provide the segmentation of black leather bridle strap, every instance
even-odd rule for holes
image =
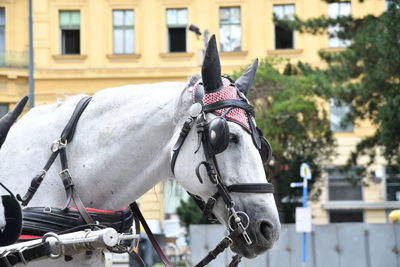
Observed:
[[[226,99],[228,100],[223,100],[219,101],[206,105],[203,106],[203,111],[206,113],[225,108],[230,107],[243,109],[244,110],[252,115],[254,115],[254,109],[251,105],[246,102],[242,100],[236,99]]]
[[[193,267],[201,267],[205,266],[214,259],[227,248],[233,244],[232,238],[239,236],[243,231],[244,230],[239,227],[236,228],[236,229],[223,239],[221,241],[215,248],[215,249],[211,251],[197,264]]]
[[[194,123],[194,119],[190,117],[185,122],[181,130],[179,137],[172,150],[173,152],[172,158],[171,161],[171,168],[173,175],[174,173],[174,168],[178,155],[183,144],[192,127]]]
[[[218,191],[211,197],[207,203],[211,202],[210,203],[210,204],[206,205],[210,211],[211,211],[213,207],[211,203],[215,203],[217,199],[221,196],[224,200],[226,204],[228,204],[225,200],[225,195],[231,192],[242,193],[274,193],[274,188],[272,184],[268,183],[248,183],[244,184],[236,184],[228,186],[219,185],[218,187]],[[223,190],[219,189],[222,188]]]
[[[228,192],[247,193],[274,193],[274,188],[273,184],[269,183],[247,183],[243,184],[237,184],[231,185],[226,187]]]
[[[58,145],[63,144],[59,148],[54,150],[46,164],[41,172],[32,179],[31,184],[23,197],[21,197],[18,193],[17,198],[23,206],[27,206],[29,202],[37,191],[45,176],[47,171],[48,171],[60,152],[63,154],[60,158],[61,158],[61,164],[63,168],[62,172],[68,169],[68,164],[66,158],[65,149],[65,145],[72,141],[75,132],[76,126],[80,117],[92,98],[90,96],[86,96],[80,100],[76,106],[74,111],[72,115],[67,124],[62,132],[59,140],[58,141]],[[65,176],[64,179],[62,176],[63,184],[67,191],[67,195],[69,195],[68,190],[73,187],[73,184],[70,175],[69,177]],[[72,192],[70,195],[73,195]]]
[[[60,138],[62,141],[66,141],[65,140],[69,143],[71,142],[74,136],[77,124],[81,115],[91,101],[92,97],[88,96],[86,96],[79,101],[70,119],[61,134]]]
[[[213,214],[212,214],[214,206],[216,203],[218,198],[221,196],[223,197],[230,192],[243,193],[274,193],[274,188],[272,184],[268,183],[248,183],[244,184],[236,184],[228,186],[224,186],[220,184],[217,185],[218,191],[211,197],[210,197],[206,203],[204,202],[198,197],[192,194],[190,194],[195,200],[197,205],[202,209],[204,216],[208,219],[213,220],[214,218]],[[223,201],[227,204],[230,199],[229,199]]]

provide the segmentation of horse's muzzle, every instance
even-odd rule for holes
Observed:
[[[249,236],[252,241],[252,245],[248,245],[242,235],[241,235],[233,240],[234,241],[231,249],[236,253],[247,258],[253,258],[265,252],[273,247],[274,243],[278,240],[281,227],[278,217],[274,215],[274,212],[264,212],[269,208],[264,208],[263,212],[250,211],[248,208],[246,211],[249,216],[250,222],[248,227],[246,230]]]

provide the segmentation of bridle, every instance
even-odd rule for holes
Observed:
[[[229,144],[229,127],[225,116],[232,110],[236,108],[242,109],[246,113],[248,120],[254,145],[257,147],[264,162],[269,158],[271,151],[268,141],[262,137],[262,133],[256,126],[254,120],[254,108],[248,103],[246,98],[238,91],[239,99],[227,99],[204,105],[200,102],[195,102],[191,107],[189,111],[190,116],[183,125],[178,139],[173,148],[171,167],[173,174],[176,161],[182,146],[188,134],[195,124],[197,128],[198,138],[198,147],[196,153],[202,144],[205,156],[205,161],[200,162],[196,168],[196,175],[200,183],[203,183],[203,179],[200,174],[200,167],[204,164],[209,180],[217,187],[217,192],[205,202],[198,196],[189,193],[196,201],[208,219],[213,219],[212,211],[220,196],[223,200],[227,210],[227,225],[230,233],[239,232],[243,237],[247,245],[251,245],[252,241],[246,230],[250,223],[249,216],[243,211],[236,211],[235,204],[230,195],[231,192],[240,193],[274,193],[274,186],[270,183],[244,183],[229,185],[225,184],[217,165],[216,155],[226,150]],[[207,121],[206,114],[214,112],[221,109],[225,109],[223,113],[210,121]]]

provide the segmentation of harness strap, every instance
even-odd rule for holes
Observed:
[[[229,192],[244,193],[274,193],[274,188],[273,184],[265,183],[257,183],[249,184],[237,184],[226,186],[225,190]],[[208,219],[212,221],[217,219],[213,216],[212,212],[215,204],[220,195],[220,191],[217,191],[213,196],[209,198],[207,202],[205,202],[199,197],[189,192],[187,193],[194,199],[196,203],[203,212],[204,216]]]
[[[174,173],[174,168],[177,158],[177,157],[184,142],[193,125],[194,121],[194,119],[190,117],[185,122],[181,130],[180,135],[172,150],[174,152],[173,153],[171,161],[171,168],[173,175]]]
[[[76,205],[80,214],[83,218],[87,224],[96,224],[91,215],[86,211],[85,207],[78,194],[76,190],[75,191],[73,186],[71,192],[72,190],[72,198]]]
[[[243,258],[239,255],[235,255],[232,259],[231,262],[228,267],[237,267],[240,262],[241,262],[241,258]]]
[[[146,233],[150,240],[152,245],[165,266],[168,267],[173,267],[173,266],[163,252],[150,229],[139,208],[136,203],[137,202],[130,203],[130,207],[139,220],[145,230]]]
[[[238,236],[243,232],[242,228],[238,227],[236,229],[223,239],[220,242],[215,248],[215,249],[211,251],[197,264],[193,267],[201,267],[205,266],[214,259],[227,248],[233,244],[233,242],[232,238]]]
[[[80,100],[77,105],[70,119],[61,134],[60,139],[63,141],[68,141],[69,144],[73,139],[77,124],[81,115],[88,105],[92,98],[93,97],[87,96],[86,96]]]
[[[254,107],[253,107],[245,101],[237,99],[225,99],[227,100],[223,100],[219,101],[206,105],[203,106],[203,111],[206,113],[225,108],[229,107],[238,108],[242,109],[249,113],[253,116],[254,114]]]
[[[140,265],[140,267],[146,267],[146,265],[141,257],[134,251],[128,251],[128,255]]]
[[[65,146],[72,141],[79,119],[85,109],[91,100],[91,96],[86,96],[79,101],[70,119],[61,134],[60,139],[53,143],[52,151],[53,152],[42,171],[32,179],[31,184],[23,198],[18,193],[17,198],[23,206],[27,206],[39,187],[49,169],[60,152],[60,159],[63,171],[62,169],[60,175],[66,191],[68,200],[67,205],[69,204],[72,198],[77,206],[78,210],[86,222],[90,224],[95,224],[95,222],[87,212],[85,209],[83,204],[74,188],[71,175],[69,175],[67,158],[65,150]]]
[[[35,246],[25,249],[26,250],[12,252],[5,256],[0,256],[0,267],[7,267],[16,265],[16,264],[22,262],[20,263],[26,264],[31,261],[35,259],[50,255],[51,253],[51,248],[49,242],[43,242]]]
[[[52,153],[44,168],[40,172],[40,173],[35,176],[32,180],[30,185],[27,191],[23,197],[19,194],[16,195],[16,198],[20,201],[22,206],[27,206],[30,201],[36,192],[43,180],[47,172],[51,166],[58,155],[59,151]]]

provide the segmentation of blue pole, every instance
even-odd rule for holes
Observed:
[[[307,261],[307,233],[304,232],[303,235],[303,241],[302,258],[302,262],[304,265]],[[307,206],[307,190],[308,192],[307,178],[304,177],[303,180],[303,208],[306,208]]]

